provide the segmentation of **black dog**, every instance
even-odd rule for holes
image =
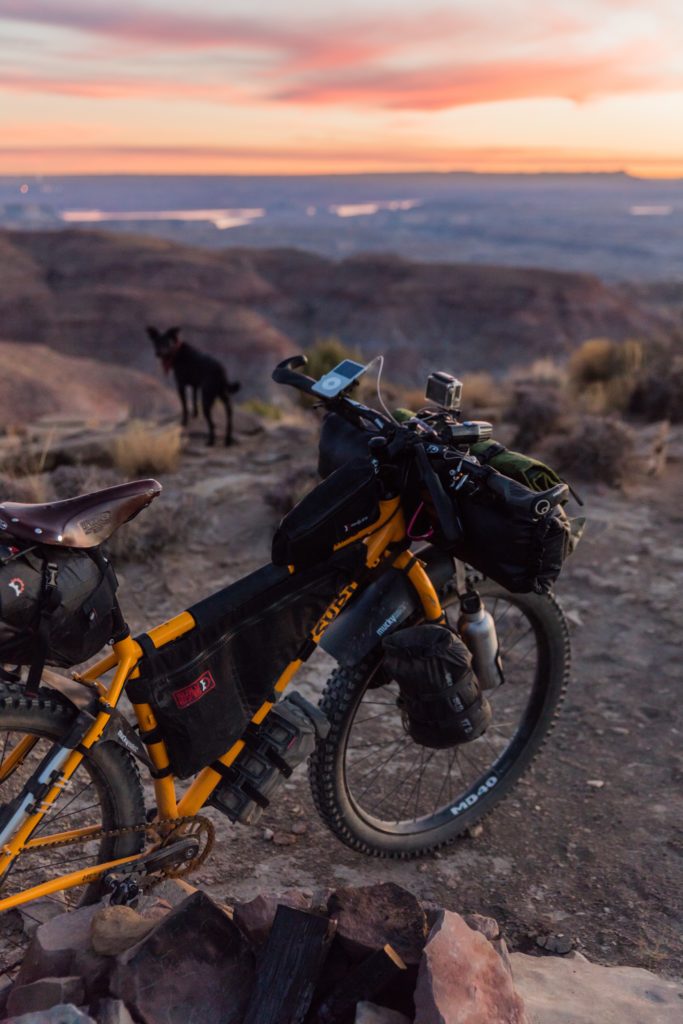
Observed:
[[[192,391],[194,418],[198,415],[197,401],[198,391],[201,391],[203,413],[209,428],[208,444],[212,446],[215,442],[215,432],[211,409],[216,399],[220,399],[224,405],[226,413],[226,426],[225,445],[233,444],[232,427],[232,412],[230,396],[239,390],[241,384],[229,382],[224,368],[218,360],[181,340],[179,327],[172,327],[162,333],[155,327],[149,326],[146,331],[154,345],[156,355],[161,360],[165,372],[173,371],[182,407],[182,425],[187,427],[188,415],[186,388],[190,387]]]

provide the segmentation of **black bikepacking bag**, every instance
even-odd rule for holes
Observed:
[[[481,736],[491,722],[491,709],[472,670],[470,653],[460,638],[445,625],[423,624],[398,631],[384,640],[383,672],[399,684],[401,708],[407,720],[408,731],[414,741],[423,746],[439,749],[469,742]]]
[[[310,632],[338,592],[353,578],[357,579],[364,565],[364,552],[353,544],[323,566],[291,573],[285,568],[267,565],[188,609],[196,624],[193,630],[157,649],[146,634],[137,638],[144,650],[140,678],[130,681],[126,691],[132,703],[149,703],[154,711],[160,735],[167,747],[171,767],[177,778],[186,778],[221,757],[242,734],[253,715],[265,700],[275,700],[273,686],[287,665],[302,653]]]
[[[354,459],[336,470],[296,505],[281,521],[275,533],[272,544],[272,561],[276,566],[294,565],[301,568],[314,565],[331,556],[334,547],[375,522],[380,516],[380,490],[374,467],[368,456]]]
[[[560,505],[569,497],[569,487],[562,482],[546,491],[536,491],[498,472],[490,466],[480,466],[476,461],[464,458],[443,460],[438,469],[440,479],[453,504],[458,524],[457,536],[445,538],[430,498],[424,489],[419,491],[427,522],[431,529],[428,540],[513,592],[548,593],[560,573],[564,561],[577,543],[572,536],[572,523]]]
[[[572,548],[570,522],[559,502],[569,494],[566,484],[542,493],[534,491],[488,467],[468,467],[465,471],[466,481],[462,485],[457,479],[450,489],[461,524],[461,537],[450,546],[451,553],[512,592],[547,593],[560,574],[563,563]]]
[[[368,441],[374,435],[350,423],[338,414],[331,412],[324,417],[321,429],[318,451],[318,472],[321,478],[325,479],[340,467],[356,458],[368,458]]]
[[[67,668],[85,661],[95,655],[113,635],[118,622],[116,592],[118,584],[114,571],[105,555],[98,549],[81,550],[39,545],[31,546],[5,535],[0,540],[0,664],[17,666],[34,664],[38,658],[44,664]]]

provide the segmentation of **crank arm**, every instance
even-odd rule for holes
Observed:
[[[105,875],[105,882],[109,879],[122,877],[133,874],[144,876],[150,875],[193,859],[198,854],[200,844],[198,839],[192,836],[176,840],[168,845],[122,865]]]
[[[113,905],[135,905],[143,887],[143,879],[167,869],[192,860],[198,855],[200,844],[196,837],[187,837],[174,842],[169,845],[121,866],[105,874],[103,880],[109,903]]]

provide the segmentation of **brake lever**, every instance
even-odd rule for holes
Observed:
[[[462,535],[462,527],[454,505],[446,493],[438,475],[432,466],[424,446],[419,443],[414,446],[421,478],[427,488],[435,510],[441,531],[448,543],[456,543]]]

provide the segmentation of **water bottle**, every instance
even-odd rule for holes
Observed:
[[[479,594],[475,591],[468,591],[460,597],[461,613],[458,621],[457,630],[471,653],[474,672],[483,690],[495,689],[505,681],[495,625],[493,618],[484,608]]]

